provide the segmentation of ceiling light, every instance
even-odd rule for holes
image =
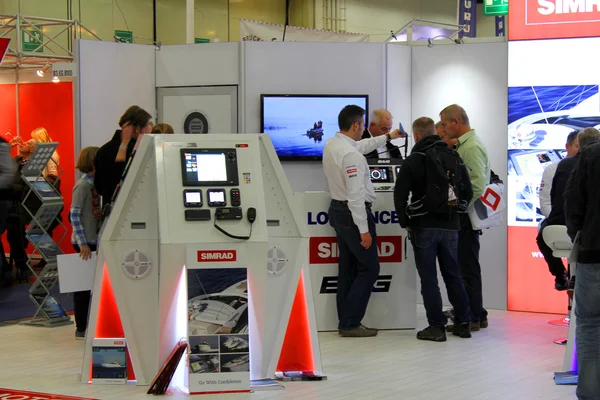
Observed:
[[[51,68],[51,64],[50,63],[46,63],[42,68],[43,69],[37,70],[37,74],[39,77],[43,77],[46,71]]]

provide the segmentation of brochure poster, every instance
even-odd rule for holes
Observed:
[[[241,392],[250,390],[250,345],[248,323],[248,307],[247,268],[204,268],[202,269],[188,269],[187,275],[188,287],[188,342],[190,350],[188,369],[190,394],[218,392]]]
[[[567,158],[566,144],[568,135],[574,131],[600,126],[600,106],[599,79],[597,69],[582,63],[573,64],[570,60],[600,42],[597,38],[544,41],[522,41],[509,43],[508,100],[508,152],[508,178],[506,195],[508,218],[508,310],[566,314],[568,301],[566,294],[555,290],[553,277],[537,245],[538,227],[543,218],[539,200],[542,175],[549,166]]]

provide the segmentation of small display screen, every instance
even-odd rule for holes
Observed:
[[[202,192],[199,190],[185,190],[184,193],[184,205],[187,207],[200,207],[203,205]]]
[[[390,167],[370,167],[370,178],[372,182],[383,183],[389,183],[393,182],[392,176],[392,172]]]
[[[219,189],[210,189],[207,193],[208,201],[208,205],[211,206],[225,206],[226,204],[226,197],[225,190]]]

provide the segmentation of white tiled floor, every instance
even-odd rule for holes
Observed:
[[[546,322],[557,317],[547,315],[492,311],[490,317],[490,328],[477,333],[469,340],[449,336],[446,343],[423,342],[416,340],[414,331],[382,331],[378,337],[365,339],[341,338],[335,333],[320,333],[320,342],[327,381],[284,383],[285,390],[256,392],[252,394],[204,396],[200,398],[225,400],[234,399],[284,399],[288,400],[323,399],[386,399],[409,400],[426,399],[487,400],[574,399],[575,386],[555,386],[552,372],[561,370],[565,348],[553,344],[552,340],[567,334],[567,328],[550,326]],[[106,399],[145,399],[146,387],[126,386],[107,386],[78,384],[78,376],[84,341],[74,341],[73,326],[51,329],[16,326],[0,327],[0,387]],[[426,326],[423,311],[419,309],[419,327]],[[167,399],[183,399],[188,397],[181,393],[176,392]]]

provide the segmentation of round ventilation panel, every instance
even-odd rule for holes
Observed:
[[[150,274],[152,267],[152,263],[149,256],[145,253],[138,250],[130,251],[123,259],[122,267],[124,274],[130,278],[135,280],[139,280],[144,278]]]
[[[288,261],[288,260],[284,251],[281,247],[277,246],[272,246],[268,251],[268,255],[267,268],[269,273],[274,275],[278,275],[282,273]]]

